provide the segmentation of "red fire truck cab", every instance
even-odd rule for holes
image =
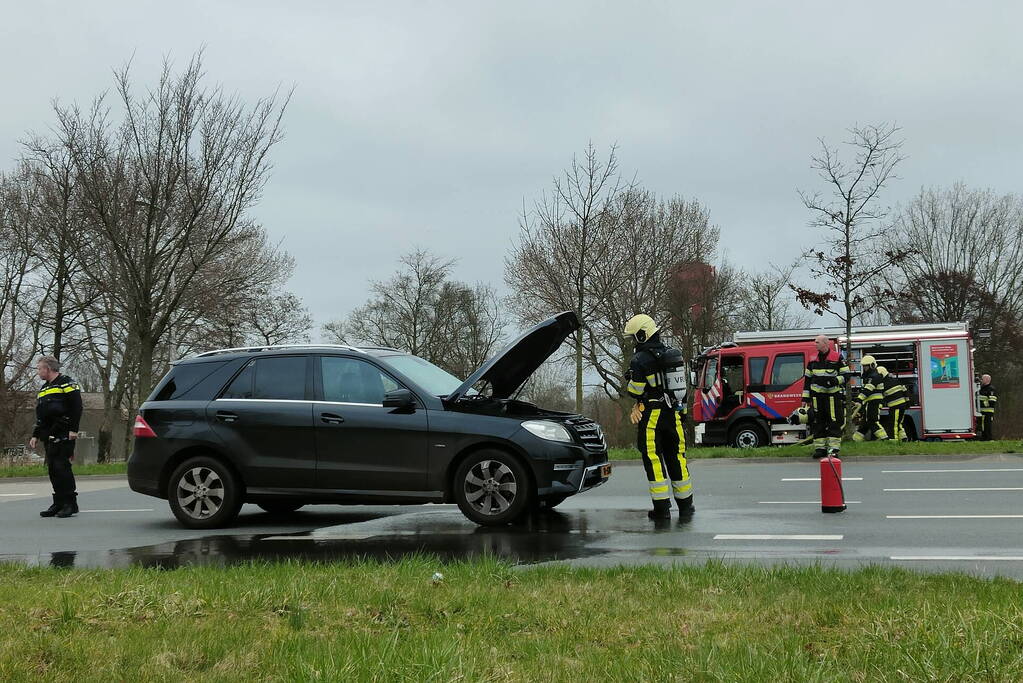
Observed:
[[[834,329],[736,333],[731,341],[707,349],[693,361],[694,402],[693,413],[697,444],[750,448],[774,444],[792,444],[807,437],[806,426],[788,424],[788,417],[800,406],[806,363],[817,354],[812,339],[818,334],[828,334],[834,350],[845,349],[845,330]],[[913,404],[907,412],[905,427],[908,438],[933,440],[974,438],[975,434],[976,394],[972,363],[972,339],[964,323],[853,328],[850,368],[858,374],[860,370],[859,359],[869,354],[907,385]],[[851,383],[858,388],[860,381],[858,375]]]

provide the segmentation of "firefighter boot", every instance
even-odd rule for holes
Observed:
[[[60,508],[56,513],[56,518],[68,518],[77,513],[78,511],[75,494],[69,494],[63,498],[62,504]]]
[[[60,500],[57,495],[54,494],[52,497],[53,502],[47,509],[39,513],[41,517],[52,517],[56,515],[62,506]]]
[[[665,499],[663,500],[655,500],[653,509],[648,512],[648,517],[653,520],[657,520],[670,519],[670,515],[671,505],[669,500]]]
[[[694,503],[694,496],[692,495],[685,498],[674,498],[679,511],[680,517],[691,513],[695,510]]]

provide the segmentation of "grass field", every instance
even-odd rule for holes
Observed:
[[[291,680],[525,681],[635,680],[854,681],[887,680],[1008,681],[1023,680],[1023,594],[1020,583],[872,568],[849,573],[820,569],[766,569],[737,567],[578,569],[560,567],[517,570],[494,560],[445,565],[428,558],[413,558],[396,564],[250,565],[221,569],[83,571],[4,567],[0,595],[0,680],[108,681],[113,680]]]
[[[1015,440],[988,441],[965,441],[946,443],[914,442],[895,443],[891,442],[850,442],[843,444],[841,455],[887,456],[908,455],[1011,453],[1023,453],[1023,443]],[[687,451],[687,458],[762,457],[810,457],[811,451],[810,446],[789,446],[754,449],[736,449],[728,447],[690,447]],[[74,466],[75,476],[125,474],[127,465],[123,462]],[[0,478],[46,476],[46,471],[42,464],[16,467],[0,468]],[[612,448],[609,455],[612,460],[634,460],[640,457],[638,450],[631,448]]]

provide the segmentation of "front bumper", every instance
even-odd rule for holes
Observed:
[[[538,488],[538,497],[574,495],[601,485],[609,479],[613,467],[606,459],[606,453],[603,462],[587,465],[582,461],[570,464],[554,464],[552,468],[550,486]]]

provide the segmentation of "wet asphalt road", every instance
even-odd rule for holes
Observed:
[[[705,563],[708,559],[746,563],[818,564],[850,568],[871,564],[895,565],[923,571],[957,570],[985,576],[1000,575],[1023,579],[1023,455],[845,460],[847,512],[822,515],[819,505],[818,465],[810,460],[694,460],[690,465],[696,488],[696,511],[690,518],[655,524],[646,518],[645,481],[639,463],[621,463],[607,485],[567,500],[556,511],[534,514],[519,525],[497,529],[476,527],[451,506],[311,506],[291,515],[273,516],[247,504],[234,528],[212,532],[182,530],[163,501],[130,492],[123,478],[80,478],[80,515],[68,520],[40,519],[37,512],[48,503],[48,482],[0,482],[0,560],[42,565],[93,567],[147,566],[168,568],[194,564],[218,564],[287,557],[322,560],[350,557],[396,558],[422,552],[453,560],[489,554],[526,564],[554,562],[592,566],[635,564]]]

